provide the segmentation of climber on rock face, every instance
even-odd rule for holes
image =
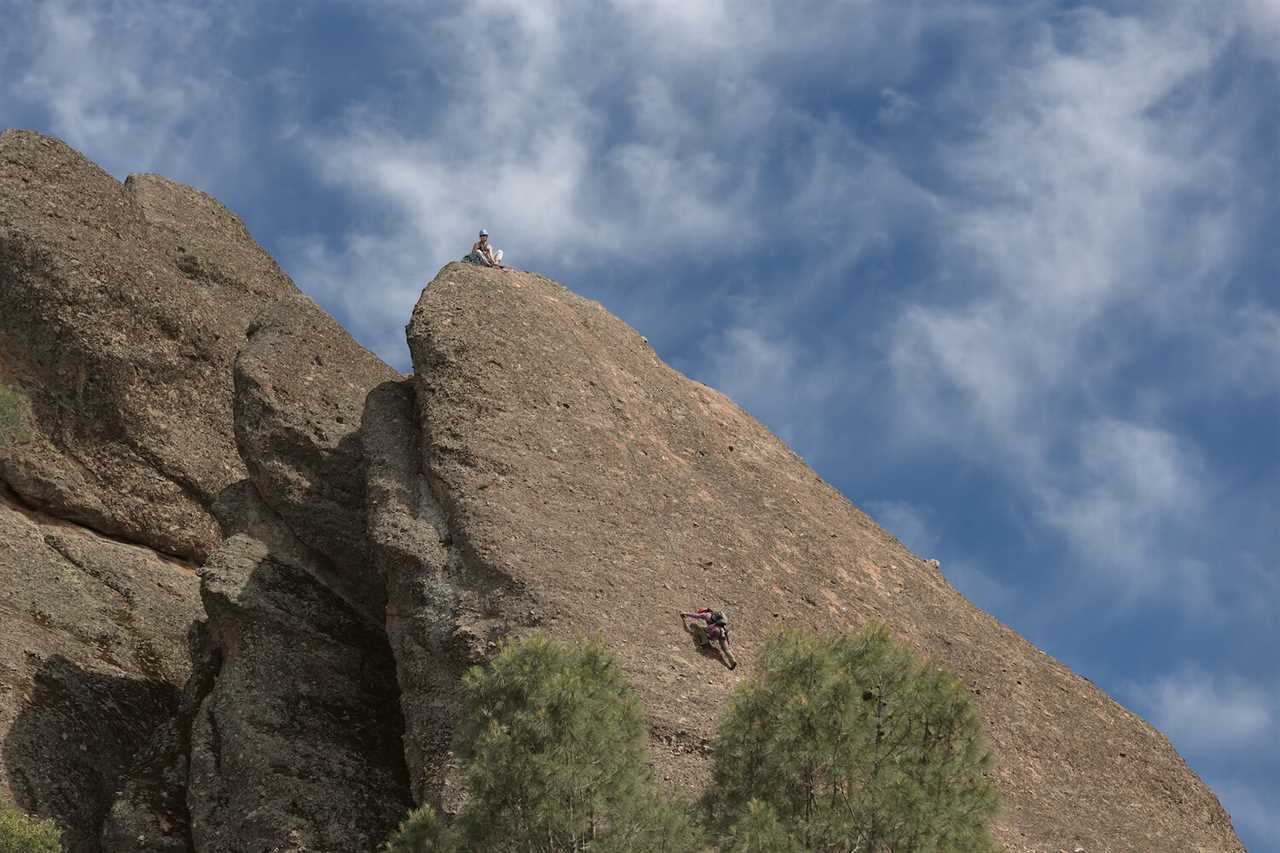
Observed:
[[[693,636],[699,647],[710,649],[713,642],[717,643],[722,658],[730,670],[736,669],[737,663],[729,647],[729,629],[726,618],[723,612],[703,607],[691,613],[679,613],[686,628]],[[691,624],[683,621],[687,619],[697,620]]]
[[[501,263],[503,256],[502,250],[491,247],[488,241],[488,232],[482,228],[479,233],[479,239],[472,247],[471,251],[463,260],[468,262],[483,266],[506,269]]]

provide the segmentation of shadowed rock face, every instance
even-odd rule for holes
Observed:
[[[232,364],[250,321],[266,304],[306,299],[248,234],[240,220],[207,195],[156,176],[135,176],[123,185],[59,141],[21,130],[0,133],[0,382],[20,386],[30,399],[34,416],[29,440],[0,447],[0,475],[27,503],[108,534],[138,542],[171,554],[203,559],[220,538],[208,508],[221,490],[246,475],[232,437]]]
[[[376,565],[386,589],[386,631],[394,655],[406,731],[404,748],[416,802],[434,802],[453,812],[460,801],[450,755],[452,724],[457,717],[462,676],[470,666],[483,663],[498,638],[514,624],[530,624],[531,599],[485,570],[476,571],[453,542],[445,518],[421,464],[412,380],[382,384],[368,395],[362,429],[368,476],[369,536]]]
[[[562,636],[600,635],[624,662],[650,712],[654,764],[667,781],[696,789],[706,774],[705,752],[720,701],[751,668],[762,638],[774,627],[853,628],[875,619],[955,672],[972,691],[999,759],[996,776],[1006,801],[996,834],[1013,851],[1081,847],[1093,853],[1164,849],[1242,851],[1220,804],[1159,733],[965,600],[939,574],[822,481],[804,462],[728,399],[664,366],[640,336],[601,308],[538,276],[450,263],[423,292],[408,329],[420,415],[423,464],[464,561],[532,597],[545,627]],[[695,651],[676,614],[702,604],[720,605],[730,614],[739,669],[731,673]],[[528,620],[525,600],[499,600],[511,624]]]
[[[351,606],[314,579],[300,544],[287,557],[246,534],[229,537],[202,570],[202,596],[210,618],[212,640],[220,663],[210,691],[203,699],[191,725],[187,799],[195,851],[247,850],[312,851],[373,850],[388,837],[410,805],[401,747],[401,725],[392,659],[379,626],[368,624]]]
[[[365,534],[364,462],[359,433],[365,395],[379,383],[401,379],[398,373],[354,342],[338,323],[312,304],[281,304],[266,310],[251,325],[248,344],[242,349],[235,363],[235,429],[239,447],[258,491],[301,540],[354,572],[368,565],[369,555]],[[366,589],[373,587],[371,575],[363,575]]]
[[[112,541],[75,525],[22,509],[0,488],[0,792],[8,792],[27,811],[56,817],[63,826],[66,849],[74,853],[98,851],[98,830],[127,772],[155,729],[171,718],[177,707],[178,693],[191,668],[185,640],[188,624],[201,614],[195,571],[139,546]]]

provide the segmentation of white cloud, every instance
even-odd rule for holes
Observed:
[[[1240,29],[1247,40],[1252,43],[1259,52],[1274,61],[1280,61],[1280,3],[1275,0],[1236,0],[1236,5],[1241,6]]]
[[[1205,754],[1216,754],[1226,751],[1273,751],[1277,742],[1276,697],[1261,687],[1241,680],[1197,671],[1189,671],[1161,678],[1149,684],[1134,686],[1127,691],[1135,703],[1149,715],[1153,724],[1170,738],[1180,749]]]
[[[919,105],[915,99],[910,96],[891,87],[887,87],[881,90],[882,105],[877,114],[878,119],[883,123],[889,125],[897,124],[906,120],[918,109]]]
[[[1051,527],[1064,533],[1086,560],[1086,571],[1107,572],[1134,593],[1159,593],[1179,598],[1190,607],[1204,608],[1215,603],[1207,568],[1169,545],[1166,534],[1170,525],[1190,527],[1204,505],[1206,477],[1192,452],[1185,448],[1175,435],[1164,430],[1111,419],[1102,419],[1080,425],[1072,439],[1072,450],[1064,469],[1043,462],[1032,488],[1038,500],[1040,517]]]
[[[159,171],[175,178],[208,185],[219,169],[231,171],[244,150],[239,99],[244,89],[217,52],[239,27],[243,13],[239,3],[220,4],[217,9],[181,3],[161,4],[131,0],[86,3],[81,0],[37,0],[5,12],[8,25],[0,31],[0,50],[14,65],[2,86],[8,103],[47,114],[49,128],[73,146],[84,151],[119,178],[128,172]]]
[[[916,554],[926,558],[933,557],[932,550],[937,544],[938,538],[934,530],[927,511],[904,501],[892,500],[874,500],[866,502],[866,509],[883,529],[888,530]]]
[[[1212,787],[1228,812],[1236,829],[1246,836],[1265,841],[1280,839],[1280,811],[1276,808],[1275,791],[1265,784],[1256,785],[1240,782],[1214,780]]]
[[[605,4],[487,0],[450,12],[396,1],[380,4],[421,47],[412,54],[440,90],[432,116],[358,108],[331,134],[311,137],[302,147],[322,180],[347,192],[361,217],[339,241],[297,240],[284,258],[300,284],[332,306],[357,298],[369,306],[352,320],[362,339],[400,363],[393,340],[411,301],[410,286],[468,248],[477,227],[487,227],[514,266],[581,270],[667,264],[678,258],[689,268],[707,269],[770,242],[794,241],[810,274],[795,283],[797,297],[829,282],[886,237],[885,228],[898,220],[931,216],[929,196],[844,128],[790,105],[772,73],[774,66],[803,70],[816,55],[811,33],[824,31],[821,63],[844,62],[851,38],[869,51],[855,73],[901,66],[925,19],[864,1],[861,15],[836,7],[812,10],[807,34],[772,27],[775,19],[794,17],[780,5],[742,9],[721,3]],[[659,281],[646,299],[678,298]],[[780,132],[797,143],[775,151]],[[473,37],[482,24],[493,38]]]
[[[978,607],[994,614],[1008,611],[1015,605],[1017,589],[1002,583],[970,562],[949,560],[941,563],[941,571],[950,583],[971,602]]]
[[[1144,331],[1202,337],[1206,306],[1213,306],[1233,260],[1237,216],[1230,189],[1241,181],[1229,130],[1217,136],[1205,130],[1233,124],[1223,105],[1198,95],[1201,78],[1229,44],[1229,30],[1198,14],[1195,4],[1179,2],[1142,18],[1112,16],[1091,8],[1067,13],[1063,24],[1033,41],[993,92],[976,139],[948,148],[942,163],[966,191],[952,203],[942,239],[952,264],[973,271],[974,289],[903,309],[888,346],[903,430],[908,435],[957,447],[978,463],[1000,469],[1031,497],[1034,514],[1062,534],[1091,567],[1108,573],[1131,591],[1154,593],[1176,587],[1189,605],[1205,602],[1211,583],[1202,566],[1182,555],[1167,533],[1188,521],[1216,486],[1192,443],[1156,419],[1151,392],[1115,393],[1123,372],[1145,348]],[[1247,346],[1239,361],[1253,366],[1260,347]]]
[[[1231,330],[1230,334],[1220,335],[1215,340],[1215,365],[1218,369],[1218,377],[1224,378],[1250,395],[1272,394],[1280,391],[1280,312],[1251,306],[1233,310],[1223,320],[1223,326]]]
[[[831,366],[803,362],[799,343],[787,337],[769,333],[757,327],[742,325],[729,328],[717,335],[705,350],[706,381],[764,422],[781,438],[793,447],[816,447],[824,444],[818,433],[826,427],[807,417],[807,413],[821,408],[826,400],[843,389]]]

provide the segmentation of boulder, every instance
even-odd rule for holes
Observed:
[[[208,509],[223,488],[245,477],[232,430],[232,365],[251,319],[269,304],[305,299],[251,237],[241,221],[206,194],[156,176],[133,177],[123,185],[62,142],[27,131],[0,132],[0,384],[19,388],[30,404],[29,428],[22,441],[0,442],[0,476],[26,503],[101,532],[175,555],[201,560],[218,542],[218,528]]]
[[[291,538],[278,519],[274,531],[259,538],[240,532],[227,539],[201,570],[201,589],[218,669],[191,722],[187,802],[195,852],[235,850],[310,851],[373,850],[390,835],[411,804],[401,747],[402,725],[398,704],[394,664],[381,629],[314,577],[305,546],[298,542],[275,552],[263,540]]]
[[[329,560],[360,578],[362,589],[371,590],[368,545],[365,533],[364,470],[359,430],[366,394],[377,384],[400,379],[399,374],[355,342],[337,322],[311,303],[292,303],[267,308],[250,326],[248,342],[235,360],[235,429],[239,450],[259,493],[303,542],[327,556]]]
[[[27,811],[58,819],[67,851],[97,851],[100,831],[115,795],[156,729],[172,720],[191,667],[185,638],[189,625],[202,614],[194,568],[135,545],[114,541],[86,529],[22,508],[10,493],[0,487],[0,788]]]
[[[999,761],[994,772],[1006,805],[994,831],[1010,849],[1056,849],[1065,838],[1094,851],[1162,850],[1173,839],[1187,850],[1243,851],[1219,802],[1158,732],[1081,678],[966,601],[944,578],[813,473],[799,457],[727,398],[665,366],[639,335],[599,306],[538,275],[450,263],[423,291],[407,331],[415,372],[422,465],[465,571],[494,578],[493,587],[521,591],[523,597],[496,596],[491,605],[516,630],[533,615],[554,636],[598,636],[616,653],[649,710],[653,759],[661,779],[696,792],[707,779],[707,749],[719,707],[737,681],[750,674],[763,637],[784,624],[837,631],[883,621],[901,639],[950,668],[973,693]],[[677,613],[710,604],[729,614],[739,668],[732,672],[697,651]]]

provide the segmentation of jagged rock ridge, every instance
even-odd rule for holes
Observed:
[[[715,702],[748,672],[765,632],[786,621],[834,629],[881,619],[901,637],[951,667],[973,691],[1001,762],[996,772],[1007,805],[996,831],[1010,851],[1243,850],[1215,798],[1155,730],[969,603],[730,401],[664,366],[642,338],[600,307],[537,275],[448,264],[424,291],[407,329],[415,375],[404,379],[363,349],[296,289],[230,213],[203,194],[149,175],[121,185],[54,139],[7,131],[0,140],[0,379],[32,399],[31,437],[0,444],[0,478],[11,487],[0,510],[0,731],[4,787],[26,808],[55,815],[68,827],[71,851],[372,850],[411,801],[457,802],[448,747],[461,673],[490,654],[503,636],[537,625],[560,637],[601,636],[619,656],[649,708],[654,766],[668,784],[696,788],[704,777]],[[709,600],[731,610],[741,668],[732,674],[697,652],[675,614]],[[67,721],[74,736],[119,740],[82,758],[73,743],[47,756],[36,744]],[[52,621],[31,603],[54,588],[63,595]],[[86,767],[100,782],[87,788],[51,774]],[[200,569],[199,600],[191,569],[162,555],[191,557]],[[96,612],[102,627],[85,637],[79,614]],[[148,711],[133,718],[119,711],[133,701]],[[91,581],[59,587],[68,572]]]

